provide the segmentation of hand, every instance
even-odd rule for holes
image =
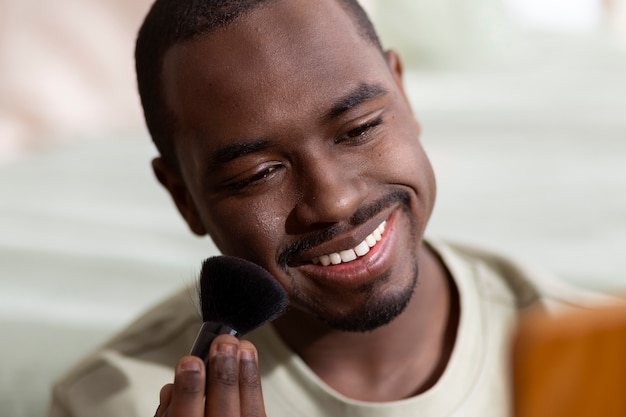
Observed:
[[[255,348],[249,341],[241,341],[231,335],[219,335],[212,344],[209,355],[209,364],[206,369],[202,360],[194,356],[184,356],[176,364],[174,383],[165,385],[160,392],[160,404],[154,417],[236,417],[265,417],[260,377],[258,369],[258,356]]]

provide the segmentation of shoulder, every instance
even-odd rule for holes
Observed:
[[[183,336],[191,331],[191,342],[193,341],[202,321],[195,288],[185,287],[145,312],[103,346],[108,349],[112,349],[129,356],[152,358],[156,360],[161,357],[154,353],[163,351],[166,346],[170,346],[174,341],[176,345],[186,341]],[[189,349],[192,343],[185,345],[185,349]],[[176,358],[171,364],[175,363]]]
[[[158,392],[163,385],[171,381],[173,368],[178,358],[187,354],[201,324],[200,314],[194,303],[193,289],[186,288],[153,307],[103,345],[81,361],[54,385],[51,415],[84,415],[99,416],[120,414],[128,415],[131,409],[139,415],[150,415],[158,402]]]
[[[429,239],[427,243],[444,259],[444,263],[455,262],[463,262],[471,265],[474,270],[484,272],[480,276],[487,276],[493,281],[497,281],[504,285],[510,293],[514,296],[517,307],[521,309],[539,304],[550,310],[555,310],[571,308],[590,308],[599,303],[610,302],[611,298],[607,295],[594,292],[590,290],[575,286],[555,276],[544,268],[529,262],[486,248],[467,244]]]

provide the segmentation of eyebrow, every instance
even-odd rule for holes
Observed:
[[[328,112],[327,117],[331,119],[336,117],[356,106],[370,99],[381,96],[389,92],[387,89],[378,84],[372,84],[361,82],[356,88],[336,101]],[[252,153],[261,151],[270,147],[270,141],[267,139],[258,139],[250,141],[243,141],[227,145],[216,150],[210,158],[210,166],[224,165],[236,159]]]
[[[239,142],[227,145],[218,149],[211,157],[211,165],[223,165],[236,159],[255,152],[261,151],[268,148],[270,145],[270,141],[266,139],[260,139],[247,142]]]
[[[378,84],[370,84],[362,82],[352,91],[345,96],[336,101],[328,113],[328,118],[334,118],[356,106],[368,100],[385,94],[388,92],[386,88]]]

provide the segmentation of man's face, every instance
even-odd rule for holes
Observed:
[[[201,39],[174,46],[165,56],[163,76],[167,104],[178,122],[176,144],[180,175],[156,163],[157,176],[169,189],[192,230],[199,234],[208,233],[223,253],[251,260],[269,270],[290,294],[292,305],[340,329],[367,330],[383,323],[357,324],[364,316],[392,318],[400,312],[413,292],[417,271],[417,254],[435,199],[435,183],[431,168],[419,142],[420,129],[411,111],[401,84],[401,66],[393,52],[386,56],[360,35],[352,20],[334,0],[276,1]],[[380,241],[376,230],[387,222]]]

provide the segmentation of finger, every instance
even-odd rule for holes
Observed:
[[[155,414],[155,417],[160,417],[164,416],[167,409],[168,409],[172,394],[173,384],[168,384],[163,386],[161,390],[159,395],[160,401],[159,405]]]
[[[175,370],[175,376],[173,388],[171,395],[171,400],[168,412],[168,417],[200,417],[204,415],[205,372],[205,367],[202,360],[194,356],[185,356],[178,361]]]
[[[250,342],[242,341],[240,347],[240,377],[239,382],[241,407],[242,415],[249,417],[265,417],[265,411],[262,393],[261,380],[258,365],[258,356],[255,348]]]
[[[206,408],[206,415],[209,417],[240,417],[239,385],[239,368],[238,364],[239,346],[239,342],[235,337],[228,335],[220,335],[213,342],[210,354],[208,370],[208,382]]]

